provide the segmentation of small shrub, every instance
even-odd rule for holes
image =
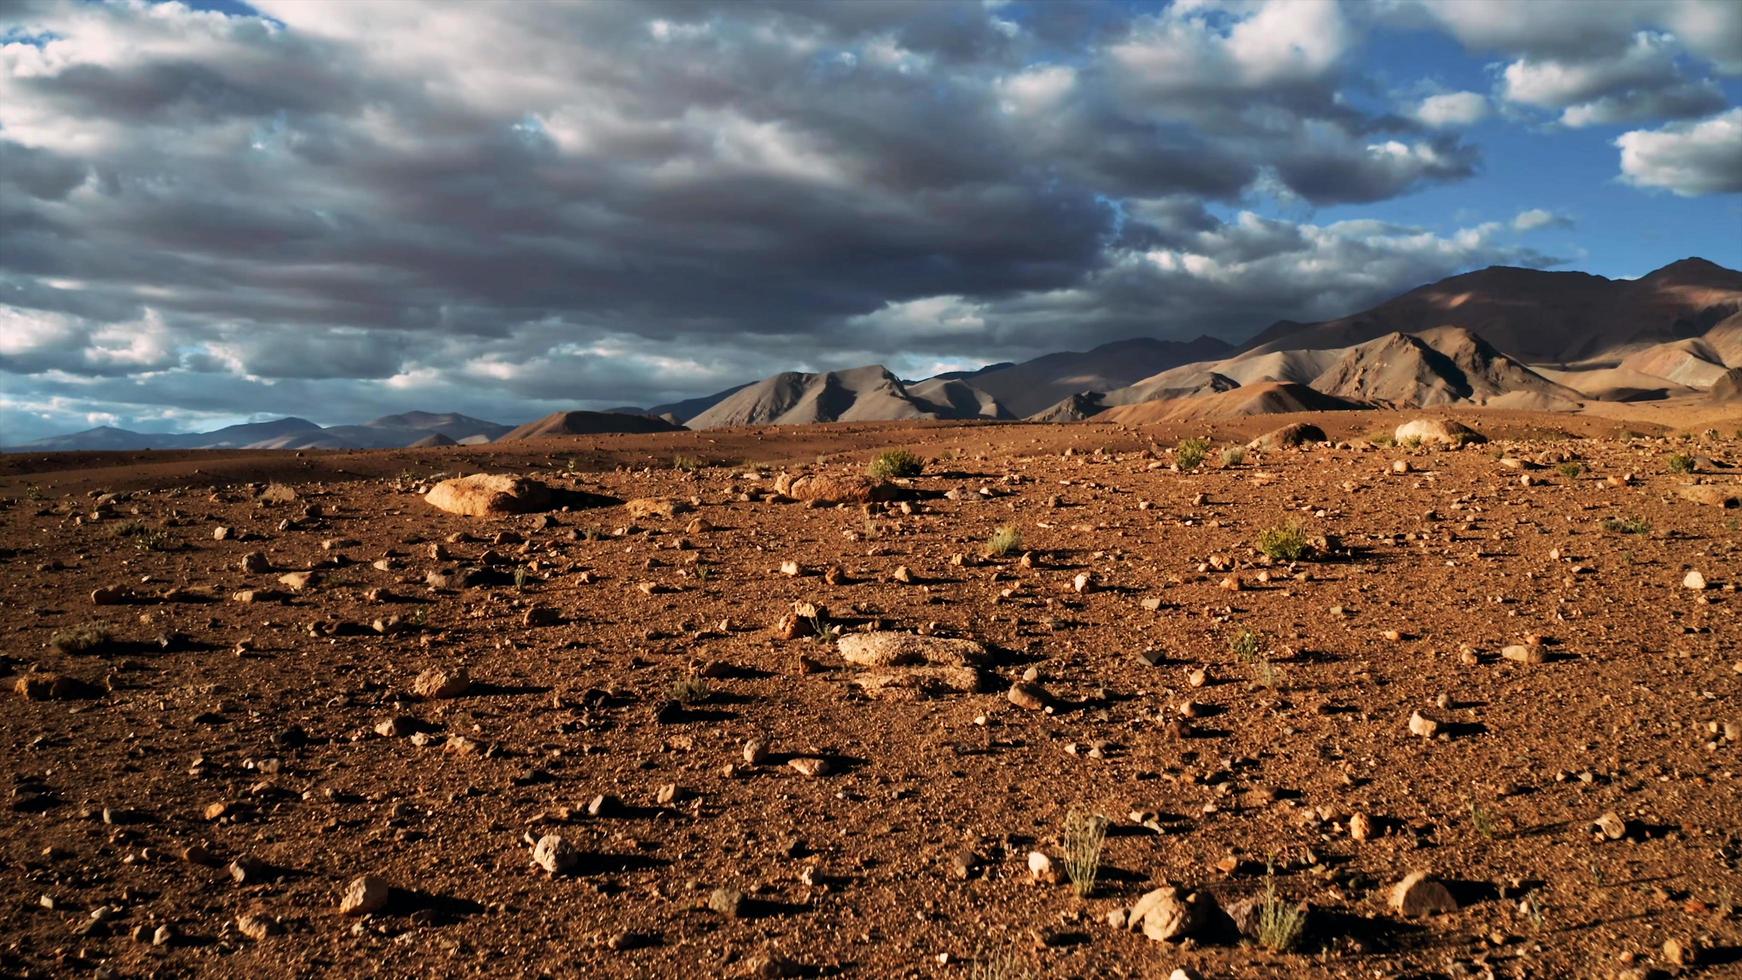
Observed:
[[[1472,825],[1479,835],[1490,840],[1495,838],[1497,831],[1491,815],[1472,800],[1470,807]]]
[[[1237,446],[1224,449],[1221,455],[1221,462],[1224,467],[1231,467],[1238,466],[1244,463],[1246,458],[1246,449]]]
[[[670,692],[671,699],[685,703],[700,703],[706,701],[711,695],[710,686],[706,678],[695,676],[686,676],[673,682]]]
[[[164,552],[173,550],[173,540],[167,532],[161,529],[151,527],[142,521],[134,520],[119,524],[114,531],[117,537],[130,540],[136,549],[141,551]]]
[[[1559,471],[1563,477],[1570,480],[1575,479],[1581,475],[1583,471],[1582,465],[1576,462],[1569,462],[1559,466]]]
[[[1261,532],[1256,543],[1260,552],[1273,560],[1291,562],[1299,560],[1309,552],[1306,534],[1300,526],[1291,523],[1290,525],[1270,527]]]
[[[1242,629],[1232,636],[1229,641],[1230,652],[1243,662],[1253,662],[1265,648],[1265,642],[1261,635],[1249,629]]]
[[[1689,474],[1695,471],[1695,461],[1692,455],[1682,453],[1671,454],[1667,461],[1670,472],[1677,474]]]
[[[1014,950],[1005,950],[984,951],[974,962],[969,974],[970,980],[1028,980],[1034,975],[1026,968]]]
[[[1298,905],[1288,903],[1278,895],[1273,880],[1268,880],[1258,911],[1257,924],[1257,938],[1260,945],[1273,952],[1281,953],[1290,951],[1298,946],[1303,936],[1306,922],[1306,911]]]
[[[1422,437],[1417,436],[1410,436],[1396,442],[1396,445],[1402,448],[1413,449],[1419,448],[1423,443]],[[1468,437],[1460,433],[1456,438],[1457,440],[1455,444],[1462,445],[1462,440]]]
[[[672,462],[673,469],[682,472],[692,474],[699,472],[705,466],[698,457],[680,454],[674,456]]]
[[[69,655],[90,654],[100,652],[112,642],[112,636],[106,627],[93,623],[73,627],[57,632],[51,637],[50,644],[58,652]]]
[[[1198,437],[1181,440],[1176,449],[1176,462],[1182,471],[1196,470],[1206,459],[1212,445],[1207,438]]]
[[[1064,819],[1063,832],[1064,864],[1075,894],[1084,899],[1093,893],[1100,868],[1100,858],[1108,821],[1100,815],[1071,809]]]
[[[1640,535],[1648,535],[1651,531],[1651,524],[1642,517],[1633,516],[1624,518],[1609,517],[1604,520],[1603,525],[1604,530],[1613,533]]]
[[[1365,438],[1371,444],[1382,447],[1390,447],[1395,445],[1395,441],[1394,436],[1391,432],[1380,430],[1368,434]]]
[[[1007,556],[1021,550],[1023,545],[1023,538],[1021,532],[1017,529],[1008,525],[997,527],[988,540],[985,548],[987,555],[1000,556]]]
[[[867,474],[874,479],[906,478],[917,477],[923,472],[924,463],[921,458],[903,449],[886,450],[873,458],[867,468]]]
[[[513,583],[516,589],[524,589],[531,576],[531,571],[526,565],[519,565],[514,569],[513,576]]]

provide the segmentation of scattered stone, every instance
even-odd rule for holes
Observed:
[[[340,909],[341,914],[356,916],[373,914],[385,909],[392,894],[392,886],[384,879],[374,875],[364,875],[352,880],[347,887],[341,900]]]
[[[819,757],[800,756],[788,759],[788,766],[802,775],[809,777],[820,777],[828,774],[833,770],[827,759]]]
[[[1007,693],[1007,698],[1010,703],[1025,710],[1036,711],[1043,711],[1050,702],[1050,694],[1037,684],[1029,682],[1019,681],[1012,684]]]
[[[472,685],[469,674],[463,666],[452,668],[433,668],[421,672],[414,681],[413,689],[416,694],[425,699],[445,699],[459,697],[468,691]]]
[[[1036,850],[1029,853],[1027,857],[1027,867],[1032,880],[1045,884],[1056,884],[1059,880],[1059,873],[1050,857],[1043,852]]]
[[[313,585],[316,579],[316,573],[309,571],[298,571],[289,573],[279,576],[278,582],[295,592],[301,592]]]
[[[1462,423],[1447,419],[1427,419],[1423,418],[1403,423],[1394,432],[1394,441],[1402,444],[1416,439],[1423,443],[1437,443],[1455,445],[1487,442],[1486,437]]]
[[[692,509],[688,503],[674,498],[658,497],[660,498],[635,498],[628,501],[623,505],[630,519],[643,519],[653,517],[671,518]]]
[[[1308,444],[1327,442],[1327,436],[1321,428],[1309,423],[1296,422],[1284,426],[1253,439],[1246,446],[1250,449],[1290,448]]]
[[[245,913],[237,917],[236,924],[237,931],[244,937],[256,942],[261,942],[278,933],[280,928],[277,922],[263,915],[252,913]]]
[[[552,875],[562,875],[570,872],[578,865],[581,855],[579,849],[562,836],[555,834],[548,834],[540,837],[533,849],[533,862]]]
[[[897,499],[902,493],[901,489],[892,484],[862,476],[811,475],[794,477],[788,474],[782,474],[775,480],[775,492],[792,500],[825,504],[885,502]]]
[[[1511,644],[1502,648],[1502,657],[1508,660],[1529,665],[1538,665],[1544,663],[1547,657],[1541,644]]]
[[[431,488],[424,498],[430,505],[447,512],[467,516],[486,516],[547,511],[565,506],[578,507],[600,506],[616,503],[616,499],[578,491],[558,489],[531,478],[506,474],[476,474],[442,481]]]
[[[1439,722],[1416,711],[1410,717],[1408,724],[1409,731],[1413,734],[1425,738],[1432,738],[1439,733],[1441,726]]]
[[[1603,814],[1593,822],[1594,829],[1604,838],[1611,840],[1620,840],[1627,836],[1628,828],[1626,821],[1612,810]]]
[[[1684,588],[1691,590],[1703,590],[1707,588],[1708,584],[1706,579],[1702,573],[1696,570],[1690,570],[1684,577],[1682,584]]]
[[[1438,914],[1457,910],[1458,904],[1448,888],[1425,872],[1418,871],[1410,874],[1400,881],[1392,888],[1389,898],[1390,906],[1396,911],[1406,916],[1413,917]]]

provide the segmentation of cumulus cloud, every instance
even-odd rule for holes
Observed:
[[[1481,95],[1448,92],[1401,113],[1366,108],[1354,62],[1374,19],[1366,8],[1307,0],[1190,0],[1155,11],[1048,4],[1014,10],[976,0],[813,4],[487,4],[461,0],[255,0],[260,17],[135,0],[30,0],[0,9],[0,374],[5,420],[98,414],[176,424],[253,411],[300,413],[331,422],[424,405],[516,419],[561,407],[647,404],[705,392],[788,367],[827,368],[882,360],[904,373],[945,361],[1015,357],[1136,334],[1240,336],[1280,317],[1328,316],[1474,263],[1551,261],[1505,241],[1510,229],[1451,232],[1260,217],[1260,209],[1371,204],[1476,174],[1481,154],[1456,131],[1482,118]],[[1694,4],[1645,24],[1632,13],[1577,30],[1543,19],[1547,40],[1524,48],[1491,10],[1443,14],[1520,60],[1611,58],[1662,67],[1627,47],[1639,32],[1726,31],[1734,18]],[[1595,107],[1650,86],[1552,86],[1532,76],[1539,97]],[[1663,170],[1677,148],[1655,146],[1648,169]]]
[[[1516,103],[1561,110],[1560,122],[1573,127],[1656,118],[1680,118],[1705,114],[1725,105],[1724,96],[1714,82],[1685,80],[1676,60],[1678,47],[1673,36],[1640,31],[1627,47],[1615,53],[1579,59],[1525,57],[1504,67],[1502,92],[1504,97]]]
[[[1422,100],[1414,110],[1414,116],[1425,125],[1436,128],[1467,127],[1480,121],[1488,115],[1488,99],[1480,93],[1463,91],[1432,95]]]
[[[1547,228],[1569,228],[1574,224],[1570,218],[1545,209],[1533,208],[1519,212],[1512,221],[1512,227],[1515,231],[1526,232]]]
[[[1742,107],[1696,122],[1672,123],[1656,130],[1634,130],[1623,134],[1614,141],[1621,151],[1621,172],[1626,181],[1643,187],[1664,188],[1682,196],[1742,192]]]

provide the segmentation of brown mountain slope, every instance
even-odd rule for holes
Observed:
[[[916,398],[900,380],[879,364],[842,371],[816,373],[784,372],[745,387],[688,421],[691,428],[700,429],[739,425],[810,424],[819,422],[954,418],[953,408]]]
[[[497,442],[504,442],[547,437],[625,433],[646,433],[678,431],[681,427],[661,419],[617,413],[582,411],[557,412],[538,420],[524,424],[499,437]]]
[[[1161,371],[1183,364],[1229,356],[1235,349],[1224,341],[1205,336],[1185,342],[1138,338],[1105,344],[1084,352],[1058,352],[995,370],[969,375],[963,379],[988,394],[1015,416],[1024,417],[1043,411],[1074,394],[1086,391],[1108,391],[1123,387]]]
[[[1695,257],[1678,261],[1637,280],[1612,280],[1589,274],[1495,267],[1449,278],[1417,289],[1361,313],[1316,324],[1281,323],[1248,341],[1248,352],[1338,348],[1364,343],[1393,332],[1416,333],[1443,326],[1462,327],[1526,362],[1573,362],[1701,335],[1742,309],[1742,274]]]
[[[1115,407],[1094,417],[1094,422],[1111,421],[1129,424],[1144,424],[1168,421],[1210,421],[1271,414],[1351,410],[1369,407],[1360,403],[1326,394],[1301,384],[1290,382],[1261,382],[1211,394],[1194,397],[1159,400]]]
[[[1494,404],[1507,407],[1552,410],[1576,408],[1580,400],[1578,393],[1544,378],[1475,335],[1460,328],[1443,328],[1416,334],[1393,333],[1350,348],[1311,384],[1314,389],[1343,399],[1391,405],[1419,407],[1457,403]]]

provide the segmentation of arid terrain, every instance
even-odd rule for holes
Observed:
[[[1625,418],[1476,409],[1330,412],[1137,425],[895,422],[555,438],[400,451],[29,453],[0,457],[5,812],[0,854],[0,974],[1023,977],[1718,977],[1742,973],[1741,509],[1723,505],[1742,480],[1742,421],[1733,409],[1689,424],[1644,405]],[[457,516],[423,499],[443,478],[508,473],[625,502],[498,516]],[[925,468],[878,489],[875,503],[795,502],[775,492],[797,473],[853,477],[886,450],[909,449]],[[1462,419],[1490,440],[1452,446],[1391,439],[1397,425],[1422,416]],[[1290,421],[1322,425],[1326,439],[1296,448],[1233,449]],[[875,632],[906,652],[892,661],[864,655]]]

